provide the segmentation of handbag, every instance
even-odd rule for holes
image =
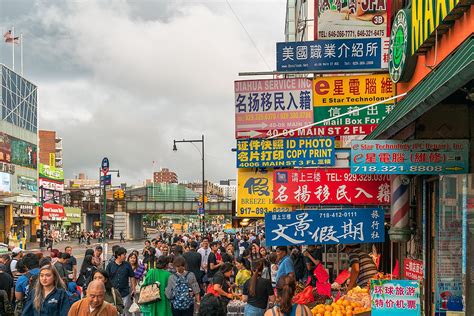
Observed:
[[[138,302],[138,304],[147,304],[162,300],[161,299],[160,286],[160,282],[155,282],[150,284],[142,286],[140,292]]]

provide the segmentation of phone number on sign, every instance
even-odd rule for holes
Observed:
[[[275,207],[270,209],[270,211],[269,210],[267,207],[258,207],[254,209],[250,207],[244,208],[243,207],[239,209],[239,214],[242,215],[251,215],[255,214],[258,215],[262,215],[268,212],[287,212],[291,210],[290,209],[286,207]]]
[[[423,165],[419,165],[415,166],[413,165],[408,167],[403,165],[391,166],[381,165],[383,166],[355,166],[353,169],[354,172],[408,172],[406,171],[415,172],[439,172],[443,171],[443,166]]]
[[[345,212],[340,211],[342,212],[323,212],[319,213],[320,218],[347,218],[356,217],[358,213],[354,212],[350,212],[344,211]]]

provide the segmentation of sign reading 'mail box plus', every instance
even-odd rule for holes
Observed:
[[[340,204],[363,205],[385,205],[390,204],[391,191],[390,188],[390,175],[359,175],[351,174],[349,168],[330,168],[326,169],[308,168],[303,169],[293,169],[275,170],[273,178],[273,195],[275,203],[288,204]]]

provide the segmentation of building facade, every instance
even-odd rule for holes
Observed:
[[[19,245],[33,236],[39,223],[37,216],[37,210],[36,205],[38,194],[37,148],[38,144],[37,97],[37,86],[10,69],[4,65],[0,64],[0,110],[0,140],[1,144],[0,155],[0,177],[2,178],[0,192],[0,242],[8,242],[13,245]]]
[[[162,168],[161,170],[153,173],[153,182],[156,183],[178,183],[178,178],[176,173],[172,171],[171,171],[167,168]]]
[[[45,164],[59,168],[63,168],[63,159],[62,138],[58,137],[55,131],[39,130],[39,159],[40,163]]]

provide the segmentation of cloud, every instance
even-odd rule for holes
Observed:
[[[200,179],[200,154],[189,144],[180,144],[178,152],[171,152],[172,139],[195,139],[204,134],[206,138],[206,178],[216,181],[220,179],[235,178],[235,158],[230,149],[235,146],[234,133],[233,84],[239,71],[268,70],[224,1],[197,2],[185,1],[164,1],[156,3],[149,1],[111,1],[71,1],[58,3],[40,2],[17,18],[30,41],[25,43],[25,55],[31,56],[24,62],[34,82],[39,86],[40,128],[57,130],[63,139],[65,172],[67,177],[85,170],[94,178],[102,156],[109,156],[113,168],[119,168],[125,180],[131,184],[151,177],[152,161],[176,171],[180,179],[192,180]],[[240,2],[230,1],[270,64],[274,64],[274,45],[283,35],[284,2]]]

